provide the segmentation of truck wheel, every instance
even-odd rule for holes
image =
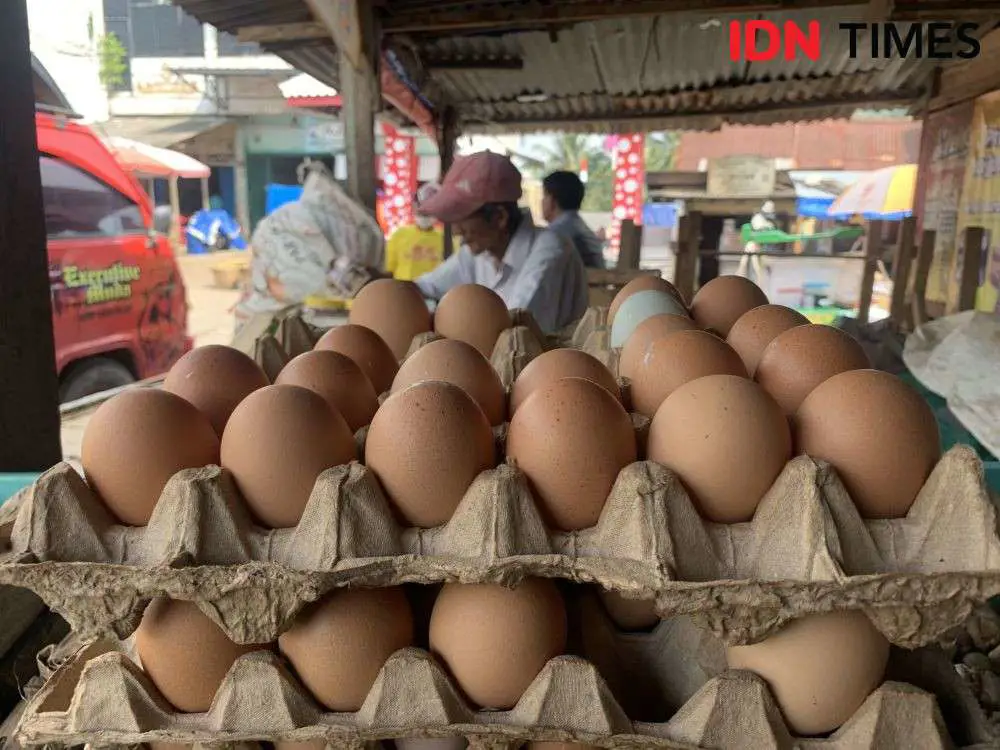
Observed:
[[[60,403],[64,403],[82,398],[86,396],[130,384],[135,382],[135,378],[128,368],[116,360],[105,357],[94,357],[72,365],[59,390]]]

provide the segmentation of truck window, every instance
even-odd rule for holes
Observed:
[[[88,173],[58,158],[44,154],[39,157],[48,238],[95,237],[142,233],[146,231],[139,207],[136,203]]]

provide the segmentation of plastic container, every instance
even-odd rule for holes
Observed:
[[[5,474],[0,474],[0,507],[11,497],[19,491],[34,482],[41,475],[38,473],[9,473]]]

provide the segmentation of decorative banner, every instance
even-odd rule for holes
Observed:
[[[1000,312],[1000,243],[1000,201],[1000,92],[980,97],[976,102],[972,123],[972,134],[958,214],[957,231],[955,239],[956,249],[962,244],[964,228],[971,226],[981,227],[985,230],[983,248],[979,273],[980,287],[978,291],[976,309],[988,312]],[[953,304],[957,299],[961,252],[954,252],[951,264],[952,271],[950,281],[949,302]]]
[[[954,261],[960,203],[969,149],[974,105],[972,101],[932,114],[924,121],[919,172],[922,173],[923,184],[915,196],[914,213],[918,220],[918,232],[928,229],[935,230],[935,245],[926,294],[927,299],[946,304]]]
[[[612,209],[612,220],[609,233],[609,243],[614,254],[620,250],[621,225],[624,220],[630,219],[641,225],[645,176],[645,139],[642,133],[624,136],[612,137],[610,141],[614,174]]]
[[[385,141],[382,163],[382,172],[385,196],[384,215],[387,235],[392,233],[397,227],[412,224],[414,220],[413,201],[417,186],[417,174],[418,164],[414,137],[401,135],[392,125],[383,122],[383,129]]]

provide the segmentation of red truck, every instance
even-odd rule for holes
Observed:
[[[47,234],[56,355],[62,403],[163,373],[193,345],[187,333],[187,294],[160,215],[155,221],[152,202],[137,180],[124,170],[97,136],[86,127],[62,117],[39,113],[36,120]]]

